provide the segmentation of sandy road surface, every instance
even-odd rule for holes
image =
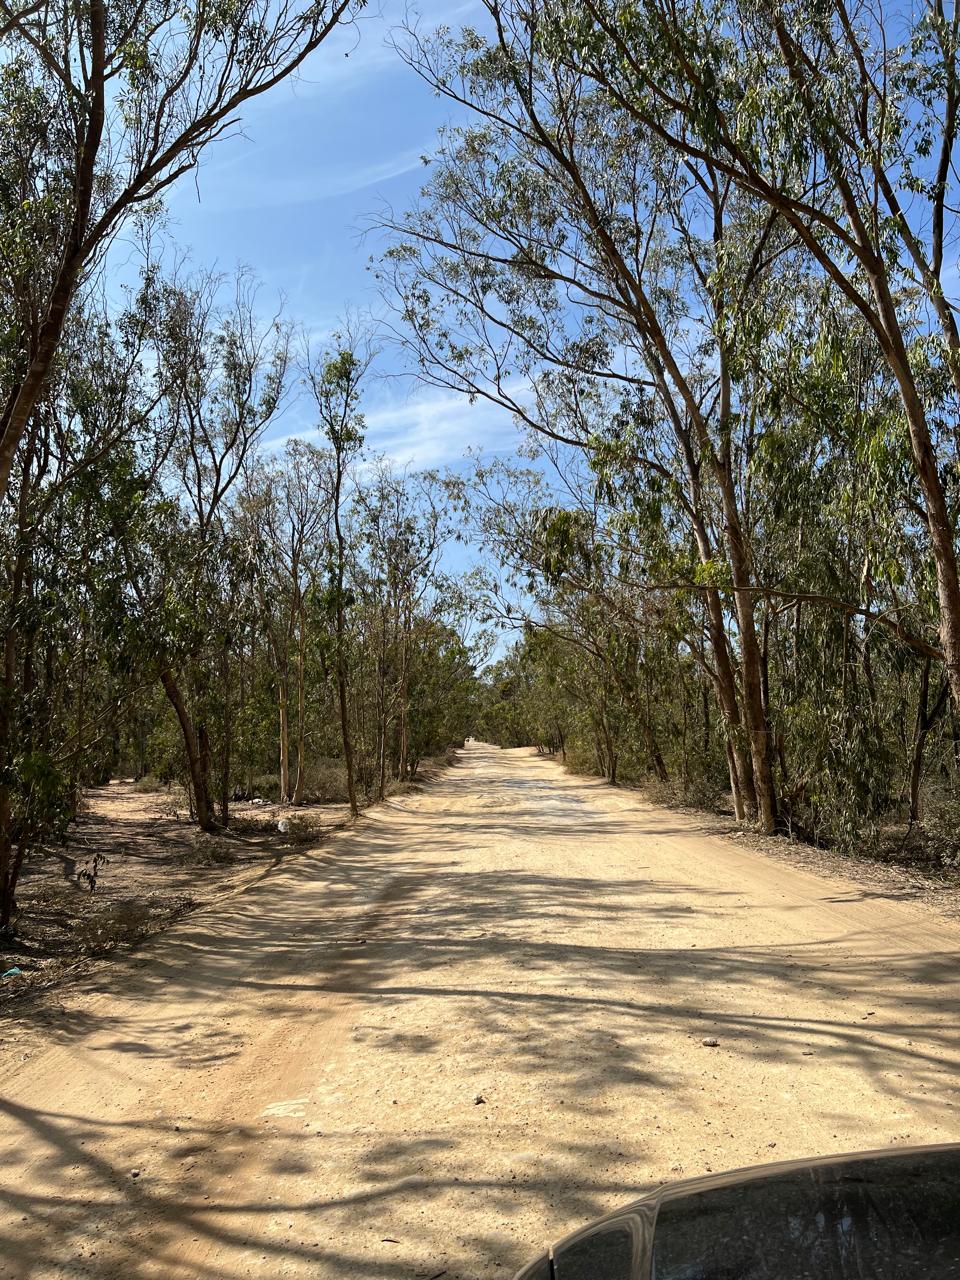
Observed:
[[[0,1275],[6,1278],[91,1277],[114,1280],[236,1280],[240,1277],[504,1279],[539,1244],[665,1178],[793,1155],[960,1137],[960,933],[931,912],[840,880],[816,878],[699,832],[694,823],[520,753],[473,746],[441,783],[379,809],[319,853],[296,858],[249,891],[196,915],[69,997],[55,1028],[4,1046],[0,1148]]]

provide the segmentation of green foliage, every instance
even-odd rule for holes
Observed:
[[[475,576],[490,618],[524,630],[523,642],[487,675],[480,726],[496,742],[565,750],[576,767],[645,781],[672,798],[729,796],[739,814],[849,850],[903,820],[958,768],[944,744],[957,730],[957,687],[927,704],[926,664],[957,663],[960,599],[952,590],[960,493],[957,424],[960,370],[946,246],[957,236],[954,110],[958,81],[955,23],[930,8],[904,19],[894,39],[891,15],[820,3],[761,6],[750,0],[694,0],[667,8],[642,0],[564,0],[535,8],[504,0],[490,29],[439,33],[410,47],[416,70],[470,113],[442,134],[419,205],[393,221],[380,277],[395,297],[408,349],[427,379],[502,404],[528,429],[523,467],[487,462],[456,494],[490,560]]]

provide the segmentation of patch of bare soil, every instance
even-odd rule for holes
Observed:
[[[821,875],[849,877],[863,886],[881,891],[886,898],[912,902],[952,918],[960,918],[960,867],[944,867],[934,860],[918,835],[904,824],[889,828],[869,842],[849,851],[823,848],[796,837],[783,835],[765,836],[748,826],[736,823],[731,812],[713,812],[680,804],[670,804],[648,796],[643,788],[624,786],[616,789],[642,797],[663,808],[691,817],[703,831],[737,841],[741,847]]]
[[[162,929],[187,912],[243,885],[292,851],[312,845],[345,824],[350,814],[347,805],[289,806],[258,800],[233,805],[230,830],[209,835],[193,825],[182,791],[144,792],[132,781],[115,781],[88,793],[65,846],[47,848],[24,871],[18,896],[18,936],[0,947],[0,991],[0,1011],[104,962],[111,953],[130,947]]]
[[[755,832],[732,827],[729,822],[717,824],[717,831],[741,842],[744,847],[823,876],[841,876],[849,878],[865,889],[875,888],[885,899],[905,901],[936,911],[941,916],[960,918],[960,870],[953,868],[938,868],[926,860],[891,860],[868,850],[843,852],[821,848],[801,841],[782,837],[764,837]]]
[[[850,852],[823,848],[800,838],[786,835],[764,836],[750,826],[736,823],[730,801],[720,812],[671,801],[641,786],[617,783],[614,789],[670,812],[681,814],[694,820],[702,832],[735,840],[743,848],[820,875],[849,877],[867,888],[876,888],[886,898],[912,902],[952,918],[960,918],[960,866],[942,866],[931,856],[916,828],[912,829],[904,823],[889,828]],[[567,772],[557,756],[538,755],[539,759]],[[596,778],[597,785],[607,785]]]

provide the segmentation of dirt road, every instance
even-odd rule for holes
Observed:
[[[196,915],[68,997],[54,1026],[2,1044],[0,1276],[14,1278],[97,1277],[101,1280],[237,1280],[241,1277],[504,1279],[538,1245],[663,1179],[796,1155],[960,1138],[960,932],[923,907],[785,866],[698,831],[696,823],[590,781],[570,778],[528,753],[469,747],[458,766],[425,793],[388,803],[316,854],[296,857],[248,891]]]

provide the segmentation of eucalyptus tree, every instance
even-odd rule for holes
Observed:
[[[356,496],[360,558],[357,574],[358,595],[367,605],[375,651],[376,727],[375,757],[378,797],[384,796],[389,761],[397,779],[407,780],[411,768],[410,731],[411,680],[417,622],[438,610],[437,596],[442,590],[439,563],[445,540],[450,536],[449,521],[443,509],[442,494],[435,476],[403,474],[381,459],[366,477]]]
[[[0,539],[0,631],[4,655],[0,693],[0,929],[10,929],[20,871],[39,845],[61,834],[76,811],[81,788],[110,774],[117,727],[127,702],[142,686],[141,674],[131,658],[125,624],[125,577],[115,538],[118,518],[141,500],[144,486],[163,464],[168,442],[151,420],[158,399],[139,315],[124,314],[111,322],[94,296],[87,296],[84,307],[73,312],[55,372],[16,453],[10,484],[0,507],[3,514]]]
[[[122,226],[155,203],[174,182],[195,168],[206,147],[236,128],[243,106],[297,71],[340,23],[351,19],[362,6],[362,0],[301,4],[271,0],[184,6],[165,0],[137,2],[1,0],[0,11],[0,199],[3,215],[0,237],[0,311],[5,337],[0,370],[0,496],[5,491],[18,447],[53,366],[77,288]]]
[[[250,571],[232,516],[233,491],[261,436],[282,407],[288,386],[290,334],[279,316],[263,321],[257,311],[257,287],[247,271],[234,278],[230,295],[223,277],[206,273],[189,280],[147,280],[146,289],[155,323],[154,338],[163,393],[159,412],[172,441],[164,482],[134,513],[124,531],[130,581],[149,657],[180,725],[193,804],[198,824],[207,831],[215,828],[212,721],[219,725],[220,820],[227,820],[234,690],[231,637]]]
[[[955,20],[933,6],[904,21],[912,39],[897,46],[883,27],[895,17],[832,4],[766,10],[725,0],[707,6],[621,5],[603,0],[486,0],[487,30],[408,38],[405,56],[438,92],[473,113],[474,123],[445,132],[418,210],[389,222],[397,238],[384,270],[402,317],[401,337],[428,378],[505,405],[530,428],[588,450],[620,481],[632,473],[635,490],[664,488],[694,539],[698,563],[691,577],[707,608],[713,684],[728,731],[732,793],[756,804],[764,829],[773,829],[779,802],[763,635],[784,601],[782,580],[758,578],[750,478],[758,450],[790,403],[797,339],[815,361],[825,329],[836,377],[855,387],[861,351],[874,347],[888,371],[914,472],[902,493],[929,546],[939,648],[927,628],[923,575],[912,598],[879,602],[848,577],[845,595],[791,580],[810,605],[886,627],[945,666],[953,686],[960,644],[955,537],[956,338],[945,265],[952,215],[948,195],[955,134]],[[858,343],[837,346],[829,329],[829,305],[857,321]],[[621,406],[598,431],[583,406],[619,390]],[[858,437],[861,463],[884,456],[892,420],[885,416],[873,441]]]
[[[575,682],[583,666],[580,653],[553,632],[531,628],[514,650],[521,659],[537,665],[539,678],[527,681],[524,689],[528,729],[517,745],[523,745],[529,737],[535,740],[538,751],[558,755],[566,765],[568,742],[572,740],[577,698]],[[497,736],[501,731],[490,725]]]
[[[478,683],[476,671],[481,648],[475,639],[464,635],[463,617],[458,617],[448,601],[446,609],[422,611],[414,618],[410,650],[407,722],[407,779],[415,778],[423,760],[428,757],[442,757],[452,747],[463,746],[465,737],[471,732],[476,719]],[[451,582],[446,582],[443,594],[447,597],[455,596]]]
[[[824,317],[802,301],[767,359],[781,361],[786,377],[767,386],[761,417],[766,425],[748,467],[751,548],[757,580],[761,694],[772,737],[784,827],[821,842],[855,848],[865,835],[903,817],[916,822],[954,778],[945,682],[931,679],[932,652],[922,633],[937,608],[932,586],[925,582],[925,540],[909,513],[915,498],[908,447],[898,431],[899,403],[884,360],[855,316],[834,310],[826,299]],[[715,722],[705,695],[711,682],[705,613],[689,531],[678,541],[657,492],[636,483],[624,459],[603,458],[602,482],[568,450],[541,443],[539,469],[523,471],[502,461],[486,464],[466,487],[481,538],[505,570],[505,577],[487,573],[486,592],[505,621],[524,626],[522,689],[487,702],[486,731],[505,744],[546,742],[537,706],[559,699],[567,714],[566,745],[570,763],[633,780],[668,781],[672,793],[709,800],[720,792]],[[835,376],[839,348],[856,377]]]
[[[637,750],[654,776],[666,783],[668,771],[662,739],[670,736],[670,697],[665,695],[669,654],[680,645],[695,652],[697,635],[703,633],[703,618],[698,613],[699,593],[678,599],[676,591],[648,590],[643,578],[649,542],[639,552],[623,527],[622,511],[599,495],[595,476],[576,467],[577,455],[555,461],[562,469],[563,484],[549,485],[541,472],[519,469],[501,460],[482,465],[463,485],[467,492],[465,506],[472,519],[471,535],[484,545],[501,572],[480,571],[474,579],[493,614],[524,634],[525,653],[541,671],[539,697],[555,708],[551,741],[564,742],[556,696],[557,692],[589,722],[601,771],[616,780],[619,727],[628,722],[640,745]],[[565,658],[553,668],[544,658],[563,652]],[[526,723],[544,724],[539,712]]]
[[[331,507],[334,485],[331,455],[306,440],[295,438],[288,442],[281,456],[261,459],[246,475],[239,513],[251,548],[260,629],[266,633],[275,675],[278,709],[279,799],[301,805],[306,784],[308,651],[311,645],[322,644],[327,637],[314,635],[321,615],[318,602],[323,593],[331,534]],[[291,738],[290,721],[291,684],[295,708],[296,777],[291,785],[290,752]]]
[[[710,4],[612,3],[605,0],[545,0],[532,6],[490,5],[521,25],[561,74],[576,74],[667,151],[694,166],[709,164],[720,177],[768,209],[771,219],[790,233],[829,289],[856,311],[871,334],[893,378],[920,497],[915,510],[926,537],[937,599],[939,649],[955,705],[960,699],[960,586],[956,550],[956,420],[960,388],[960,343],[951,291],[950,247],[956,237],[954,161],[957,137],[958,13],[931,2],[910,11],[830,0],[826,3],[758,6],[725,0]]]
[[[497,22],[489,41],[472,32],[425,41],[412,37],[406,56],[436,90],[475,112],[478,124],[446,131],[419,209],[390,225],[396,238],[383,270],[402,318],[401,336],[425,377],[508,406],[520,421],[550,439],[589,450],[597,464],[632,472],[644,488],[664,490],[693,537],[708,619],[715,690],[729,732],[731,784],[739,812],[755,806],[765,829],[773,830],[777,806],[764,701],[744,484],[758,430],[759,381],[749,348],[762,338],[762,318],[783,301],[767,285],[774,264],[783,278],[792,274],[792,247],[762,210],[708,168],[683,163],[635,129],[629,116],[594,90],[580,72],[561,72],[539,44],[537,26],[518,6],[490,5]],[[728,635],[731,611],[737,620],[736,652]],[[729,583],[733,609],[724,605],[723,588]]]
[[[363,448],[364,417],[361,408],[364,379],[376,354],[367,336],[349,331],[349,327],[342,333],[334,333],[330,348],[316,353],[305,349],[302,365],[304,378],[314,401],[318,427],[332,454],[330,503],[332,532],[329,580],[327,599],[333,623],[336,684],[349,805],[354,816],[359,812],[356,785],[356,767],[350,703],[348,646],[348,612],[353,602],[347,579],[349,555],[348,539],[345,528],[345,512],[351,480],[351,467]]]

